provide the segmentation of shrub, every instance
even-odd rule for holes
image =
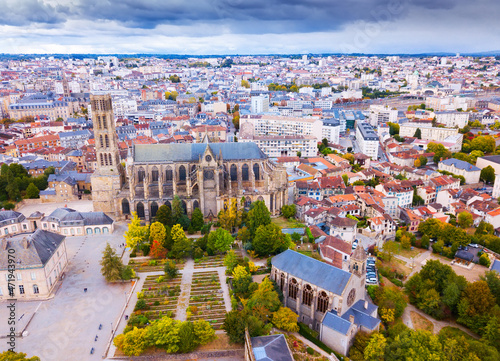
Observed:
[[[164,269],[166,276],[168,276],[169,279],[175,278],[177,276],[178,272],[175,262],[171,260],[166,263]]]
[[[149,307],[144,299],[139,299],[137,302],[134,310],[145,310],[149,309]]]
[[[486,253],[483,253],[479,258],[479,264],[485,266],[485,267],[489,267],[490,265],[490,260]]]
[[[314,351],[315,352],[313,348],[309,347],[308,346],[306,350],[308,354],[313,355],[314,355]]]

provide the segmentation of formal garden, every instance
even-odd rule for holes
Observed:
[[[141,292],[138,293],[138,300],[134,311],[134,315],[144,315],[150,320],[160,318],[164,315],[174,318],[178,300],[181,290],[181,276],[176,276],[175,278],[169,279],[165,276],[147,276]]]
[[[215,256],[205,256],[199,259],[195,259],[194,262],[195,262],[194,267],[195,269],[208,268],[223,267],[224,265],[224,256],[222,255],[217,255]]]
[[[156,272],[163,271],[165,266],[169,260],[167,259],[153,259],[143,260],[137,261],[139,260],[130,259],[128,265],[136,272],[146,273],[151,272]],[[184,258],[179,260],[174,260],[175,263],[178,270],[182,270],[185,262]]]
[[[187,309],[187,315],[189,319],[194,320],[204,319],[207,321],[216,329],[220,328],[224,320],[226,311],[223,293],[221,288],[219,276],[217,271],[210,271],[206,272],[194,272],[191,284],[191,290],[189,302],[189,306]]]

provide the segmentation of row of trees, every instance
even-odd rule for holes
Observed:
[[[15,202],[21,200],[21,198],[39,198],[39,190],[43,190],[47,188],[49,175],[54,173],[55,169],[52,167],[47,168],[44,172],[44,174],[37,177],[32,177],[22,165],[14,163],[9,165],[5,164],[1,165],[0,174],[0,201],[4,202],[10,200]]]
[[[452,258],[460,246],[465,246],[471,243],[481,244],[495,252],[500,253],[500,238],[493,235],[494,230],[492,226],[482,220],[476,229],[474,235],[467,234],[464,229],[458,228],[450,224],[444,223],[436,219],[430,219],[420,223],[418,229],[420,233],[437,241],[432,246],[434,252],[442,254],[450,258]],[[459,213],[458,223],[465,227],[470,223],[470,218],[466,215],[461,216]]]
[[[132,328],[126,328],[123,334],[116,336],[113,342],[116,347],[128,356],[138,356],[145,352],[148,348],[157,348],[165,350],[168,353],[187,353],[192,351],[201,345],[207,344],[215,338],[215,332],[210,323],[204,320],[188,321],[183,322],[166,317],[154,321],[148,326],[141,328],[136,327]]]
[[[411,277],[405,284],[405,289],[411,303],[426,313],[437,319],[456,317],[458,322],[468,327],[475,332],[491,341],[491,333],[497,334],[496,339],[500,341],[500,280],[496,271],[486,272],[485,276],[478,281],[470,283],[462,276],[458,276],[449,265],[444,264],[437,260],[431,260],[426,263],[420,272]],[[500,348],[500,342],[492,346]]]
[[[486,342],[475,340],[467,335],[452,328],[443,328],[437,336],[425,330],[412,330],[401,322],[397,322],[382,333],[375,333],[369,334],[359,331],[350,350],[349,358],[353,361],[371,361],[375,360],[396,361],[447,361],[451,360],[462,361],[492,361],[500,359],[500,354],[493,346]]]

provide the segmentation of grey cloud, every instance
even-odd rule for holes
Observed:
[[[18,1],[12,0],[0,0],[0,12],[1,10],[0,21],[0,25],[23,26],[33,23],[48,24],[57,24],[65,21],[69,12],[69,8],[66,6],[53,6],[43,2],[43,0],[22,0]]]
[[[470,4],[468,0],[67,0],[66,5],[51,6],[41,0],[0,0],[0,9],[6,9],[0,19],[0,24],[23,26],[30,23],[59,24],[67,19],[79,19],[95,21],[113,21],[129,28],[153,29],[160,25],[184,26],[196,29],[199,25],[200,36],[209,25],[237,34],[249,34],[333,31],[341,29],[347,25],[357,21],[375,22],[380,21],[396,21],[408,15],[412,9],[426,9],[432,11],[448,10],[448,14],[442,21],[451,21],[455,10],[466,4]],[[500,6],[497,0],[478,0],[489,11],[498,11]]]

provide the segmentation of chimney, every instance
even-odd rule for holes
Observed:
[[[369,301],[365,300],[364,305],[364,309],[368,309],[368,302]]]
[[[354,315],[350,315],[349,318],[349,322],[352,324],[354,324]]]
[[[24,249],[28,249],[29,247],[29,241],[25,236],[22,240],[22,246]]]

